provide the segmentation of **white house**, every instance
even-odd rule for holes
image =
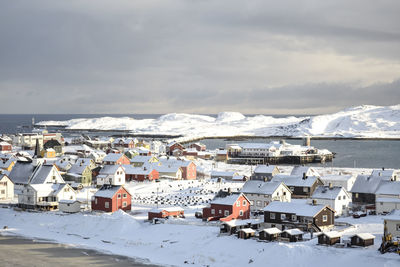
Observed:
[[[356,176],[350,175],[324,175],[326,176],[321,176],[320,178],[324,184],[324,185],[328,186],[330,184],[336,187],[342,187],[346,189],[348,191],[350,191],[356,180]]]
[[[60,200],[59,203],[59,210],[66,213],[75,213],[81,211],[81,202],[77,200]]]
[[[251,180],[256,180],[267,181],[271,180],[273,176],[280,173],[280,172],[277,166],[273,165],[258,165],[251,176]]]
[[[380,177],[384,180],[396,181],[400,180],[400,172],[397,170],[391,169],[387,169],[384,168],[380,169],[376,169],[372,171],[371,176]]]
[[[18,206],[22,208],[32,209],[53,210],[58,208],[58,202],[61,200],[76,200],[76,191],[69,185],[64,183],[62,184],[30,184],[26,185],[22,191],[18,196]]]
[[[285,184],[281,182],[267,182],[252,180],[245,183],[241,191],[251,202],[250,210],[252,211],[261,210],[265,207],[272,201],[291,202],[291,192],[289,188]]]
[[[324,186],[317,187],[308,203],[312,204],[311,203],[319,205],[326,205],[332,208],[335,212],[335,216],[340,216],[348,213],[350,204],[352,201],[350,193],[342,187]]]
[[[291,174],[289,175],[294,176],[303,176],[305,173],[305,176],[311,176],[320,177],[320,175],[314,168],[307,166],[295,166],[292,170]]]
[[[400,181],[393,182],[387,181],[382,181],[377,190],[375,193],[376,199],[375,197],[376,205],[375,203],[376,209],[376,213],[380,214],[384,213],[388,213],[394,210],[400,210]]]
[[[400,240],[400,212],[398,209],[390,214],[384,217],[384,235],[386,235],[391,234],[394,239]]]
[[[14,197],[14,184],[8,176],[4,174],[0,174],[0,200],[5,200],[10,199],[11,201]]]
[[[120,165],[105,165],[100,171],[98,176],[97,177],[97,186],[101,186],[105,184],[116,185],[124,185],[125,183],[125,172],[124,168]]]

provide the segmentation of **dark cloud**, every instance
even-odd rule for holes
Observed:
[[[0,1],[0,98],[13,99],[0,106],[0,113],[138,113],[193,112],[210,113],[226,110],[233,110],[249,113],[331,112],[350,105],[367,104],[387,105],[399,103],[400,53],[400,4],[396,1],[299,1],[146,1],[142,2],[122,0],[110,1],[100,0],[95,3],[87,0],[61,1],[44,0],[38,1]]]

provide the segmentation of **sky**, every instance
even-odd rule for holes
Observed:
[[[235,111],[247,114],[321,114],[339,111],[347,107],[366,104],[375,105],[400,105],[400,1],[346,0],[269,1],[265,0],[159,0],[108,0],[36,0],[0,0],[0,113],[66,113],[70,114],[95,113],[103,114],[168,113],[174,112],[210,114],[225,111]]]

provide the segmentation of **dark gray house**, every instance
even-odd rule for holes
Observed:
[[[323,183],[319,177],[313,176],[308,176],[304,175],[300,176],[286,175],[276,175],[272,178],[271,182],[283,182],[292,192],[292,198],[310,198],[314,192],[317,187],[323,185]]]
[[[250,178],[251,180],[270,181],[274,175],[281,173],[277,166],[273,165],[258,165],[255,169]]]

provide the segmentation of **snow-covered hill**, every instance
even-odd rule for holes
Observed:
[[[260,115],[254,116],[248,116],[235,112],[222,112],[215,118],[210,116],[178,113],[167,114],[155,119],[146,119],[138,120],[128,117],[117,118],[111,117],[106,117],[87,119],[74,119],[66,121],[41,121],[38,125],[53,125],[64,126],[69,129],[114,130],[128,130],[140,134],[152,134],[181,135],[187,137],[232,136],[242,135],[257,136],[292,136],[299,137],[309,135],[313,136],[336,137],[400,138],[400,105],[390,106],[377,106],[365,105],[346,109],[338,113],[308,117],[291,117],[278,118]]]

